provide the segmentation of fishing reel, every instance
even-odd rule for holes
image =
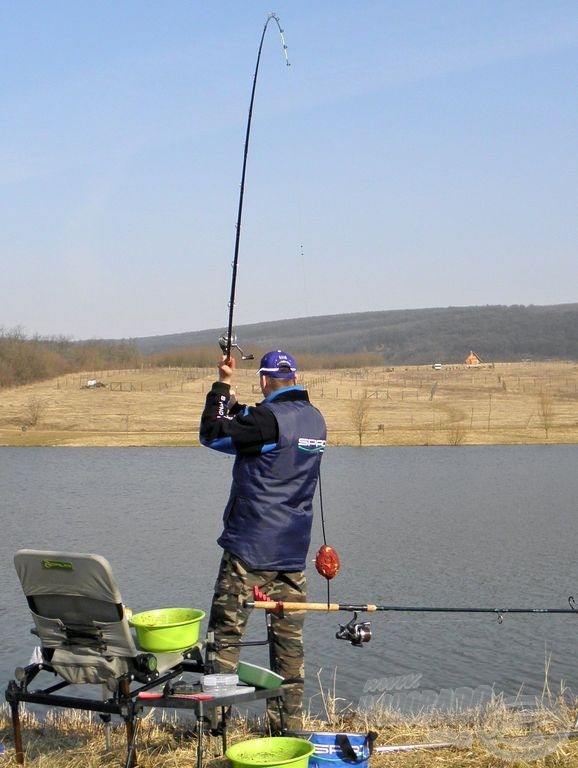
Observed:
[[[369,621],[361,622],[357,623],[357,612],[354,612],[353,618],[346,625],[340,625],[340,628],[336,634],[336,638],[348,641],[354,646],[359,647],[371,640],[372,635]]]
[[[249,354],[245,355],[239,345],[238,346],[236,335],[232,334],[231,338],[229,343],[229,336],[226,331],[221,334],[218,340],[219,345],[224,355],[227,355],[230,351],[230,349],[234,348],[238,350],[241,355],[241,360],[253,360],[255,355]]]

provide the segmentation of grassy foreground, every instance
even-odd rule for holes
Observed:
[[[456,365],[433,371],[432,366],[305,371],[300,380],[309,390],[312,401],[323,411],[328,424],[330,445],[458,445],[578,443],[578,364],[574,362],[506,363],[475,367]],[[0,446],[198,446],[197,428],[206,393],[215,377],[215,369],[144,368],[118,371],[92,371],[15,388],[0,389]],[[254,363],[244,363],[236,378],[239,401],[253,404],[261,398]],[[97,388],[85,388],[91,378],[105,385]]]
[[[439,768],[496,768],[507,765],[516,768],[532,765],[554,768],[578,768],[578,740],[561,734],[572,728],[576,715],[564,705],[553,715],[549,709],[529,719],[525,714],[523,719],[503,709],[498,700],[491,713],[481,719],[478,710],[442,717],[436,713],[403,719],[393,711],[383,710],[361,717],[350,714],[336,717],[329,723],[307,718],[305,725],[306,731],[364,733],[370,729],[378,732],[375,747],[452,742],[450,747],[390,752],[375,752],[370,759],[370,768],[428,768],[433,765]],[[22,717],[26,763],[30,768],[99,768],[124,765],[126,757],[126,737],[123,723],[116,723],[112,728],[111,750],[107,751],[103,726],[95,716],[76,711],[61,713],[50,711],[42,722],[29,713]],[[148,715],[139,728],[138,763],[141,768],[193,768],[196,764],[196,739],[194,733],[194,720],[170,715],[160,719]],[[229,744],[266,735],[263,720],[249,720],[238,716],[233,718],[229,731]],[[8,712],[5,706],[0,712],[0,742],[3,746],[2,766],[16,766]],[[229,763],[221,753],[221,738],[206,737],[204,765],[208,768],[228,768]]]

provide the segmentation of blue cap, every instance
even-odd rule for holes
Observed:
[[[267,352],[261,359],[260,366],[258,373],[264,375],[274,378],[285,379],[294,379],[297,369],[297,364],[294,358],[290,355],[280,350]]]

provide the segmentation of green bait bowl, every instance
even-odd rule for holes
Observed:
[[[128,621],[135,628],[138,644],[142,650],[153,652],[173,652],[185,650],[195,645],[199,639],[201,623],[206,614],[201,610],[190,608],[168,608],[145,611],[134,615]]]
[[[314,745],[303,739],[291,737],[268,737],[249,740],[232,745],[226,751],[226,756],[234,768],[275,768],[279,766],[291,766],[291,768],[307,768],[309,759],[314,751]]]

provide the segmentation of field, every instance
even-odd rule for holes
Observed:
[[[534,765],[543,768],[578,768],[577,730],[573,727],[575,712],[562,703],[559,707],[511,712],[499,700],[486,711],[476,710],[450,715],[437,712],[420,714],[404,719],[391,710],[381,710],[369,719],[353,714],[332,716],[325,722],[306,717],[304,726],[307,731],[365,734],[371,729],[377,734],[376,749],[370,759],[359,764],[360,768],[460,768],[527,768]],[[115,721],[111,736],[111,749],[107,750],[103,726],[93,714],[67,710],[59,712],[52,710],[42,722],[28,710],[22,717],[26,764],[31,768],[120,768],[126,762],[126,735],[123,724]],[[168,716],[159,720],[148,713],[139,728],[138,765],[142,768],[195,768],[197,763],[194,721]],[[267,734],[264,718],[248,720],[235,713],[229,727],[229,744],[254,739]],[[0,709],[0,745],[4,746],[2,761],[6,768],[13,768],[16,764],[8,711],[6,707]],[[206,748],[203,764],[207,768],[231,768],[231,764],[222,754],[220,738],[207,737],[204,743]],[[393,751],[396,745],[441,743],[446,748]],[[351,764],[338,760],[326,760],[328,767],[344,768]]]
[[[578,364],[573,362],[532,363],[528,362],[475,366],[455,365],[436,370],[429,366],[412,366],[306,371],[300,381],[309,389],[311,400],[322,410],[327,421],[329,446],[362,445],[371,446],[578,443]],[[215,377],[215,369],[143,368],[135,370],[85,372],[21,387],[0,389],[0,446],[198,446],[198,424],[206,393]],[[261,399],[254,363],[243,363],[236,380],[239,400],[251,404]],[[89,380],[97,380],[102,386],[87,388]]]

